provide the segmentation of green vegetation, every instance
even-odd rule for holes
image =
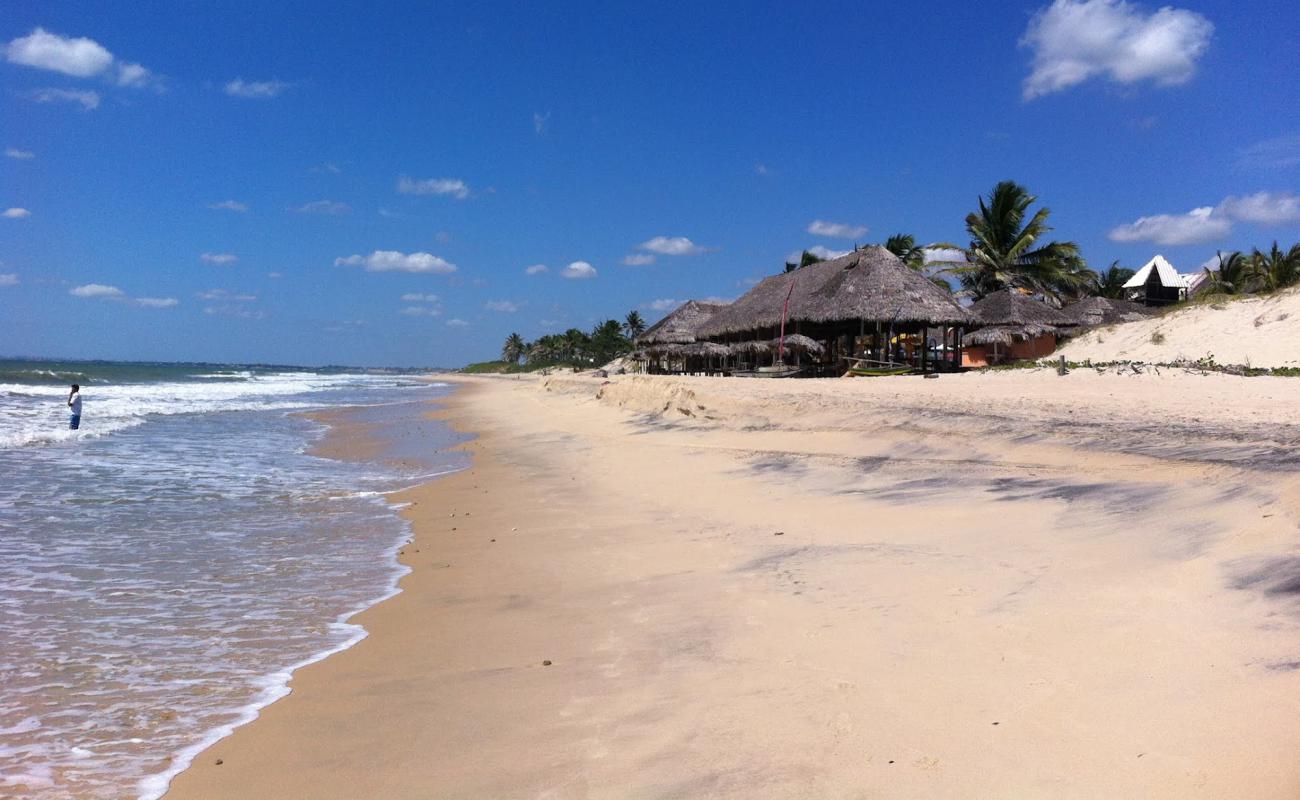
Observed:
[[[807,250],[804,250],[801,255],[800,261],[796,264],[792,262],[785,262],[785,272],[789,272],[814,264],[819,263],[824,260],[818,256]]]
[[[914,270],[921,270],[925,265],[926,260],[925,253],[926,247],[918,245],[913,235],[900,233],[890,236],[882,246],[901,260],[910,268]]]
[[[644,332],[647,327],[637,311],[631,311],[622,323],[613,319],[605,320],[594,327],[590,334],[574,327],[562,333],[545,335],[530,343],[526,341],[517,333],[511,333],[503,342],[500,361],[481,362],[467,366],[461,371],[473,373],[504,373],[527,372],[549,367],[570,367],[581,369],[597,367],[631,352],[634,338]]]
[[[1157,330],[1151,333],[1150,338],[1151,343],[1157,345],[1163,344],[1166,340],[1165,336],[1161,331]]]
[[[967,215],[966,228],[971,240],[969,247],[963,248],[950,244],[934,245],[963,251],[969,264],[949,268],[957,276],[964,292],[977,299],[1008,287],[1024,289],[1058,303],[1086,295],[1099,281],[1097,274],[1088,268],[1075,242],[1042,241],[1052,229],[1047,223],[1051,209],[1041,207],[1026,223],[1025,218],[1029,209],[1038,199],[1025,188],[1011,181],[998,183],[986,199],[980,198],[978,211]]]
[[[1216,271],[1206,267],[1206,284],[1197,298],[1203,302],[1209,300],[1217,301],[1240,296],[1275,292],[1300,283],[1300,244],[1294,244],[1284,252],[1275,240],[1269,250],[1264,252],[1255,247],[1249,255],[1239,251],[1218,255],[1219,267]]]
[[[1125,299],[1127,292],[1124,288],[1124,284],[1136,274],[1134,270],[1118,266],[1120,262],[1114,261],[1107,270],[1099,274],[1096,282],[1092,289],[1092,295],[1112,299]]]

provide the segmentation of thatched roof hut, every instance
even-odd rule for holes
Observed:
[[[1136,321],[1150,317],[1156,313],[1154,309],[1132,301],[1099,297],[1089,297],[1068,305],[1060,311],[1080,329],[1126,322]]]
[[[636,343],[642,346],[671,343],[695,343],[697,330],[720,310],[726,307],[726,303],[714,303],[692,300],[682,305],[649,328],[636,339]]]
[[[649,345],[637,352],[652,357],[659,357],[666,356],[675,358],[701,356],[724,356],[729,354],[730,350],[727,346],[709,342],[692,342],[688,343],[661,343]]]
[[[1014,326],[1042,325],[1053,326],[1066,326],[1074,324],[1065,314],[1041,301],[1014,289],[1004,289],[988,295],[972,304],[969,310],[983,325]]]
[[[871,246],[837,258],[766,278],[739,299],[719,311],[698,329],[698,335],[713,337],[780,326],[786,296],[790,293],[788,320],[792,322],[828,323],[863,320],[888,324],[971,325],[974,318],[946,292],[882,247]]]
[[[963,338],[963,343],[969,345],[1001,345],[1010,346],[1016,342],[1034,338],[1047,334],[1058,334],[1060,329],[1054,326],[1034,323],[1028,323],[1021,325],[994,325],[983,327],[973,332],[965,334]]]

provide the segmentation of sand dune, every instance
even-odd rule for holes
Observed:
[[[1111,326],[1093,331],[1077,338],[1057,352],[1071,360],[1105,362],[1125,360],[1164,363],[1212,359],[1219,364],[1275,368],[1300,366],[1300,289],[1292,289],[1272,296],[1218,303],[1184,306],[1152,319]]]

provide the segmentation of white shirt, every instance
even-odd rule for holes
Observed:
[[[82,400],[79,392],[75,392],[70,396],[69,404],[72,415],[80,416],[82,412]]]

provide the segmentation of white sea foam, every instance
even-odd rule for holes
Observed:
[[[388,499],[390,492],[457,468],[456,460],[411,467],[337,462],[305,454],[322,427],[287,410],[335,405],[367,405],[367,420],[421,419],[419,400],[430,387],[386,376],[347,376],[284,373],[234,381],[164,381],[147,384],[97,385],[86,397],[86,418],[111,428],[108,433],[53,444],[0,448],[0,598],[0,797],[157,797],[194,755],[285,694],[292,670],[350,646],[366,635],[350,619],[356,612],[392,595],[402,572],[395,555],[411,534]],[[22,405],[61,404],[63,393],[21,384],[0,390],[0,420],[21,418]],[[160,754],[171,752],[169,765],[154,775]],[[394,441],[412,423],[394,422]]]

